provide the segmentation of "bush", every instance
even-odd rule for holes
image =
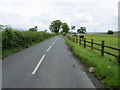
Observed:
[[[112,34],[115,33],[111,30],[108,30],[108,33],[106,34]]]
[[[52,34],[44,32],[40,32],[26,31],[20,31],[14,30],[11,28],[5,28],[4,32],[3,30],[2,33],[2,50],[3,54],[2,52],[3,57],[4,57],[8,56],[6,51],[11,50],[9,51],[13,50],[12,52],[20,51],[18,50],[21,48],[26,48],[30,46],[38,43],[48,38],[55,36],[57,34]]]

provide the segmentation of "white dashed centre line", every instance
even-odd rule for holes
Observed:
[[[39,62],[33,71],[32,74],[35,74],[37,70],[41,64],[43,60],[45,57],[45,55],[43,55]]]
[[[33,71],[32,74],[35,74],[42,62],[45,57],[45,55],[42,56],[42,57]],[[51,46],[46,50],[48,51],[53,47]],[[56,42],[58,38],[56,39],[55,40],[52,44],[56,44],[54,43]]]
[[[51,43],[54,44],[55,44],[55,42]]]
[[[51,46],[46,50],[49,51],[50,50],[52,46]]]
[[[58,38],[54,41],[56,42]]]

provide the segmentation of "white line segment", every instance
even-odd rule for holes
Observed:
[[[43,60],[45,57],[45,55],[43,55],[41,59],[33,71],[32,74],[35,74],[37,70],[41,64]]]
[[[52,46],[51,46],[46,50],[49,51],[50,50]]]
[[[58,38],[54,41],[56,42]]]
[[[55,44],[55,42],[51,43],[54,44]]]

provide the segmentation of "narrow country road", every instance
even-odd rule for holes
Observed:
[[[60,36],[56,36],[48,40],[46,40],[42,42],[27,49],[21,51],[15,54],[4,59],[2,63],[3,67],[3,80],[2,87],[5,88],[96,88],[88,77],[86,73],[83,69],[81,65],[78,63],[76,59],[72,54],[65,42],[65,41],[62,36],[58,35]]]

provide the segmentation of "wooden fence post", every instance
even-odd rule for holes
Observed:
[[[84,40],[84,48],[86,48],[86,37]]]
[[[73,42],[75,42],[75,37],[73,35]]]
[[[74,35],[73,37],[73,43],[74,41]]]
[[[72,35],[71,37],[71,42],[72,40]]]
[[[118,52],[118,65],[120,65],[120,49]]]
[[[81,46],[81,39],[80,37],[79,43]]]
[[[71,36],[71,41],[73,41],[73,36]]]
[[[102,41],[101,44],[101,56],[104,56],[104,41]]]
[[[70,41],[70,36],[68,36],[68,37]]]
[[[74,35],[74,41],[76,44],[76,37]]]
[[[75,42],[75,35],[74,37],[74,44]]]
[[[93,50],[93,43],[94,39],[91,39],[91,50]]]
[[[72,41],[72,37],[70,35],[70,41]]]
[[[74,35],[73,37],[73,43],[74,41]]]
[[[74,41],[76,44],[76,37],[74,35]]]
[[[76,37],[76,44],[77,42],[77,35]]]

